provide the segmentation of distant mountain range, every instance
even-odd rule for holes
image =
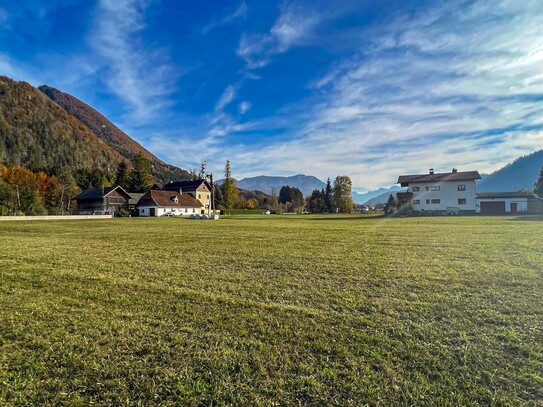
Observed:
[[[308,196],[316,189],[320,190],[326,187],[325,182],[313,176],[299,174],[292,176],[260,176],[244,178],[240,180],[236,180],[237,187],[248,191],[260,191],[269,195],[274,188],[277,195],[281,188],[286,185],[300,189],[304,196]],[[359,204],[363,204],[374,198],[386,194],[385,203],[390,194],[402,189],[398,186],[392,186],[389,188],[381,188],[363,193],[352,192],[353,202]],[[221,184],[224,180],[220,180],[216,183]]]
[[[244,178],[240,180],[236,180],[236,187],[252,191],[260,191],[269,194],[272,192],[272,188],[275,189],[276,194],[278,194],[281,187],[286,185],[300,189],[304,196],[310,195],[313,190],[325,188],[326,183],[313,176],[299,174],[297,175],[285,177],[281,176],[260,176]]]
[[[359,204],[363,204],[374,205],[378,203],[385,203],[391,193],[394,194],[403,189],[395,184],[389,188],[381,188],[363,193],[359,193],[353,192],[352,194],[353,198],[353,202]],[[385,196],[384,201],[382,200]]]
[[[520,157],[516,160],[491,174],[484,176],[482,180],[477,182],[477,192],[508,192],[517,191],[525,189],[532,190],[543,166],[543,150],[539,150],[531,154]]]
[[[188,179],[190,174],[182,169],[166,164],[124,133],[106,118],[94,109],[72,96],[45,85],[38,89],[25,82],[15,81],[5,76],[0,76],[0,164],[29,166],[37,168],[70,167],[76,169],[99,169],[111,174],[115,173],[118,163],[124,160],[131,166],[130,160],[140,151],[148,158],[151,172],[157,182]]]

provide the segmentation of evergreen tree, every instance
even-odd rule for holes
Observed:
[[[122,188],[127,189],[129,184],[129,177],[128,168],[126,163],[123,159],[118,165],[117,170],[115,177],[115,184],[121,186]]]
[[[129,180],[129,186],[131,191],[138,192],[146,192],[154,182],[153,178],[150,174],[149,169],[149,165],[148,161],[140,151],[133,159],[133,169],[130,173]]]
[[[325,200],[325,189],[319,190],[314,190],[310,196],[307,201],[307,208],[309,212],[314,213],[322,213],[327,211]]]
[[[331,213],[334,212],[333,197],[333,193],[332,186],[330,180],[330,178],[328,178],[324,192],[325,192],[324,198],[326,211],[327,213]]]
[[[539,177],[536,183],[535,184],[534,190],[534,194],[538,196],[539,197],[543,198],[543,167],[540,172]]]
[[[390,195],[383,209],[386,216],[387,215],[392,214],[397,208],[397,203],[396,199],[393,194],[390,194]]]
[[[239,191],[235,185],[235,181],[232,177],[231,172],[231,165],[228,159],[225,166],[225,176],[224,182],[222,185],[222,193],[224,206],[227,210],[233,208],[235,204],[238,200]]]
[[[341,213],[351,213],[353,209],[352,192],[352,184],[351,179],[347,176],[337,176],[334,182],[333,193],[333,201],[335,205]]]

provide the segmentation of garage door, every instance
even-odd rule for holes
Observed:
[[[492,201],[490,202],[481,202],[481,213],[487,215],[504,215],[505,213],[505,201]]]

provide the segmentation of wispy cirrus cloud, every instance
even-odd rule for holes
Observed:
[[[248,8],[245,0],[242,0],[241,4],[237,8],[234,12],[225,16],[219,20],[213,22],[203,27],[202,31],[205,35],[216,28],[229,24],[238,19],[242,19],[247,17],[248,12]]]
[[[315,174],[322,177],[347,172],[352,176],[356,185],[374,187],[393,182],[399,173],[424,171],[432,166],[446,170],[455,167],[492,171],[522,154],[528,153],[543,147],[543,26],[539,23],[543,15],[543,3],[535,1],[519,2],[504,0],[482,0],[459,7],[450,3],[412,13],[400,13],[386,22],[360,30],[360,37],[365,39],[350,58],[337,63],[320,78],[309,82],[314,95],[299,104],[286,107],[279,113],[300,124],[284,130],[294,135],[290,140],[260,146],[258,154],[253,154],[239,146],[232,150],[232,160],[247,174],[265,170],[262,163],[266,163],[267,172],[284,173],[302,172]],[[272,54],[262,43],[279,41],[275,34],[270,34],[251,44],[253,48],[248,56]],[[256,68],[259,59],[249,59],[247,63]],[[273,52],[288,48],[288,40],[283,47],[275,46]]]
[[[221,111],[236,98],[236,87],[233,85],[228,85],[217,102],[215,106],[215,111],[216,113]]]
[[[268,33],[244,33],[240,40],[236,53],[240,58],[244,59],[249,69],[254,69],[262,67],[268,64],[270,59],[275,55],[286,52],[291,47],[303,45],[310,37],[313,31],[318,25],[322,18],[320,14],[297,3],[284,3],[281,7],[279,16]]]
[[[143,0],[100,0],[96,12],[93,30],[89,38],[89,42],[105,66],[105,80],[110,90],[127,103],[129,110],[128,115],[130,119],[142,123],[148,122],[171,104],[169,97],[175,87],[176,73],[168,62],[168,54],[162,49],[154,49],[144,46],[141,36],[146,27],[145,20],[145,10],[149,5],[149,1]]]

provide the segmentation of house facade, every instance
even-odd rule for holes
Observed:
[[[173,216],[189,216],[192,214],[199,214],[204,213],[205,209],[204,205],[199,200],[194,198],[191,194],[180,193],[176,191],[160,190],[151,190],[144,194],[136,205],[136,209],[139,216],[146,217]]]
[[[403,187],[407,187],[407,191],[397,195],[403,209],[410,210],[414,212],[443,212],[466,213],[475,213],[477,208],[476,197],[476,181],[481,178],[480,174],[476,171],[470,171],[460,172],[455,169],[448,173],[436,173],[431,169],[428,174],[402,175],[399,177],[397,182]]]
[[[200,179],[201,180],[171,182],[166,184],[162,186],[161,190],[174,191],[178,192],[181,194],[189,194],[202,203],[204,207],[205,212],[208,213],[211,207],[211,186],[206,180]]]
[[[77,214],[114,214],[121,209],[128,209],[128,202],[134,198],[120,186],[114,187],[102,187],[87,189],[74,198],[77,202]]]
[[[506,215],[529,214],[539,214],[543,213],[543,199],[536,196],[532,192],[526,191],[518,191],[516,192],[504,192],[478,193],[476,198],[477,202],[477,213],[484,215]]]

